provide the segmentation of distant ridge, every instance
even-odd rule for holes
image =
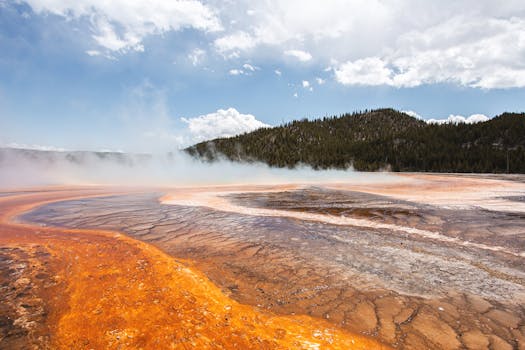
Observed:
[[[55,163],[68,163],[82,165],[94,161],[111,163],[123,165],[133,166],[139,163],[151,160],[151,155],[147,154],[136,154],[108,151],[71,151],[45,150],[21,148],[0,147],[0,164],[19,161],[31,162],[51,165]]]
[[[473,124],[432,124],[392,109],[379,109],[313,120],[294,121],[278,127],[258,129],[252,132],[228,138],[221,138],[196,144],[184,150],[191,155],[206,161],[214,161],[222,157],[234,161],[247,162],[260,161],[274,167],[295,167],[303,164],[319,169],[352,167],[357,170],[366,171],[388,170],[397,171],[504,173],[525,173],[525,113],[505,113],[486,121]]]

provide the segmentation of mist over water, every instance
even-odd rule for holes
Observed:
[[[356,183],[398,181],[403,181],[398,177],[388,173],[367,173],[357,172],[350,168],[346,170],[317,170],[304,166],[293,169],[283,168],[273,168],[261,163],[238,163],[225,160],[209,163],[194,159],[182,151],[178,151],[162,155],[127,154],[121,153],[69,152],[10,149],[0,149],[0,188],[15,188],[48,185],[92,185],[165,186],[169,187],[188,186],[242,184],[312,183],[317,182],[351,182]]]

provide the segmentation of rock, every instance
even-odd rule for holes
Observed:
[[[496,350],[511,350],[513,349],[511,345],[506,342],[502,339],[494,335],[493,335],[490,337],[491,349]]]
[[[517,328],[519,323],[519,318],[507,312],[500,310],[492,310],[486,314],[486,316],[504,326],[513,329]]]
[[[453,328],[439,320],[436,316],[421,310],[412,322],[412,326],[419,332],[423,334],[429,341],[440,346],[441,348],[448,349],[458,349],[461,345]]]
[[[488,349],[490,344],[488,337],[476,329],[465,333],[462,336],[462,340],[466,347],[470,350],[475,350]]]

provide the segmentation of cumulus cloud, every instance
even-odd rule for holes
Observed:
[[[403,110],[402,112],[412,117],[423,120],[430,124],[445,124],[450,123],[455,124],[462,123],[471,124],[488,121],[490,118],[483,114],[473,114],[467,117],[459,115],[455,115],[451,114],[445,119],[435,119],[433,118],[425,120],[421,115],[414,111],[410,110]]]
[[[310,91],[313,91],[313,87],[311,85],[309,81],[305,80],[303,80],[302,83],[302,87]]]
[[[344,85],[387,85],[397,87],[412,87],[424,84],[449,83],[486,89],[497,88],[525,87],[525,19],[512,18],[508,19],[491,19],[480,22],[469,22],[462,19],[454,19],[437,25],[424,31],[414,31],[406,33],[399,38],[397,48],[383,57],[369,57],[343,63],[335,68],[335,76],[337,81]],[[510,42],[514,43],[510,49]]]
[[[346,62],[334,70],[336,79],[339,83],[346,85],[382,85],[386,84],[388,85],[392,84],[392,71],[387,67],[385,62],[375,56],[370,58],[360,59],[353,62]]]
[[[234,18],[236,30],[242,32],[245,39],[235,46],[233,41],[226,49],[244,51],[246,47],[243,42],[250,42],[249,49],[251,50],[257,47],[274,47],[281,48],[283,52],[296,45],[307,45],[313,48],[323,46],[323,51],[332,52],[326,48],[345,47],[349,41],[340,41],[349,34],[358,34],[361,29],[372,29],[377,30],[375,19],[384,17],[385,12],[383,2],[379,0],[328,0],[321,2],[313,0],[269,0],[257,2],[232,2],[223,4],[223,12]],[[309,50],[301,50],[305,55],[300,56],[306,59],[310,55]],[[246,15],[246,9],[250,10],[250,16]],[[360,40],[357,46],[363,46]],[[326,43],[327,39],[334,42]],[[229,37],[230,33],[222,36]]]
[[[471,124],[488,121],[489,119],[486,115],[480,114],[473,114],[472,116],[466,117],[459,115],[451,115],[446,119],[431,119],[427,120],[427,123],[432,124],[448,124],[446,123],[455,124],[464,123],[468,124]]]
[[[280,70],[276,70],[274,71],[277,76],[282,76],[282,72]]]
[[[308,52],[300,50],[287,50],[283,53],[287,56],[290,56],[302,62],[306,62],[311,60],[312,59],[312,55]]]
[[[246,63],[242,65],[242,69],[240,68],[230,69],[229,72],[230,75],[235,75],[233,76],[242,75],[251,75],[255,72],[259,70],[260,70],[260,68],[256,66],[254,66],[248,63]]]
[[[69,20],[88,19],[91,24],[93,38],[98,45],[107,50],[120,52],[135,51],[144,51],[142,41],[146,36],[164,33],[170,31],[176,31],[185,28],[192,28],[207,32],[217,31],[222,29],[221,21],[213,9],[197,0],[174,0],[170,1],[156,0],[145,2],[137,0],[115,0],[111,1],[99,0],[73,1],[63,0],[24,0],[36,13],[43,14],[49,13],[63,17]]]
[[[221,137],[229,137],[258,129],[264,127],[268,127],[270,126],[258,120],[252,114],[242,114],[234,108],[227,109],[220,109],[216,112],[191,118],[181,118],[182,121],[187,124],[191,135],[195,142],[203,141]]]
[[[261,69],[258,67],[250,65],[252,64],[245,63],[243,66],[243,67],[246,71],[255,72],[255,71]]]
[[[234,52],[230,57],[234,57],[238,56],[236,53],[237,50],[247,50],[256,46],[257,44],[254,40],[251,35],[243,31],[239,31],[226,36],[220,37],[214,41],[214,45],[218,51],[224,54]]]
[[[410,110],[405,110],[401,111],[401,112],[406,114],[417,119],[423,119],[421,115],[420,116],[417,112]]]
[[[318,85],[322,85],[325,84],[326,80],[319,77],[318,78],[317,76],[316,81]]]
[[[69,20],[89,20],[93,41],[99,46],[87,52],[106,51],[120,53],[145,50],[144,37],[189,28],[207,33],[210,49],[207,54],[218,54],[227,59],[242,59],[258,65],[270,56],[289,64],[296,62],[314,62],[330,69],[335,80],[343,85],[385,85],[401,88],[442,83],[486,89],[525,87],[525,2],[521,0],[498,2],[491,0],[465,0],[424,3],[414,0],[401,0],[393,2],[378,0],[271,0],[255,2],[247,1],[153,0],[146,3],[138,0],[93,0],[79,1],[57,0],[25,0],[37,14],[53,13]]]
[[[238,75],[242,75],[244,72],[243,70],[239,69],[230,69],[229,72],[230,75],[234,75],[234,76]]]
[[[302,61],[310,61],[314,56],[319,63],[330,64],[335,80],[344,85],[385,85],[397,87],[413,87],[425,84],[447,83],[483,89],[525,87],[525,1],[508,0],[503,3],[486,0],[475,1],[465,0],[425,4],[412,0],[389,2],[377,0],[329,0],[321,2],[313,0],[270,0],[248,4],[253,11],[253,16],[245,16],[245,9],[240,9],[235,28],[243,40],[226,40],[230,45],[223,45],[224,49],[256,55],[261,51],[264,58],[265,50],[283,51],[286,57],[293,57]],[[229,38],[231,33],[219,34],[221,38]],[[227,10],[236,13],[233,5]],[[289,50],[295,46],[302,50]]]

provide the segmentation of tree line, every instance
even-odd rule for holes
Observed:
[[[363,111],[311,120],[293,121],[277,127],[259,129],[252,132],[228,138],[221,138],[196,144],[184,150],[191,155],[206,161],[214,161],[223,157],[233,161],[248,162],[264,162],[271,166],[292,168],[303,164],[319,169],[352,167],[361,171],[376,171],[380,170],[407,171],[478,173],[525,173],[525,113],[504,113],[487,121],[473,124],[459,123],[432,124],[392,109],[364,110]]]

